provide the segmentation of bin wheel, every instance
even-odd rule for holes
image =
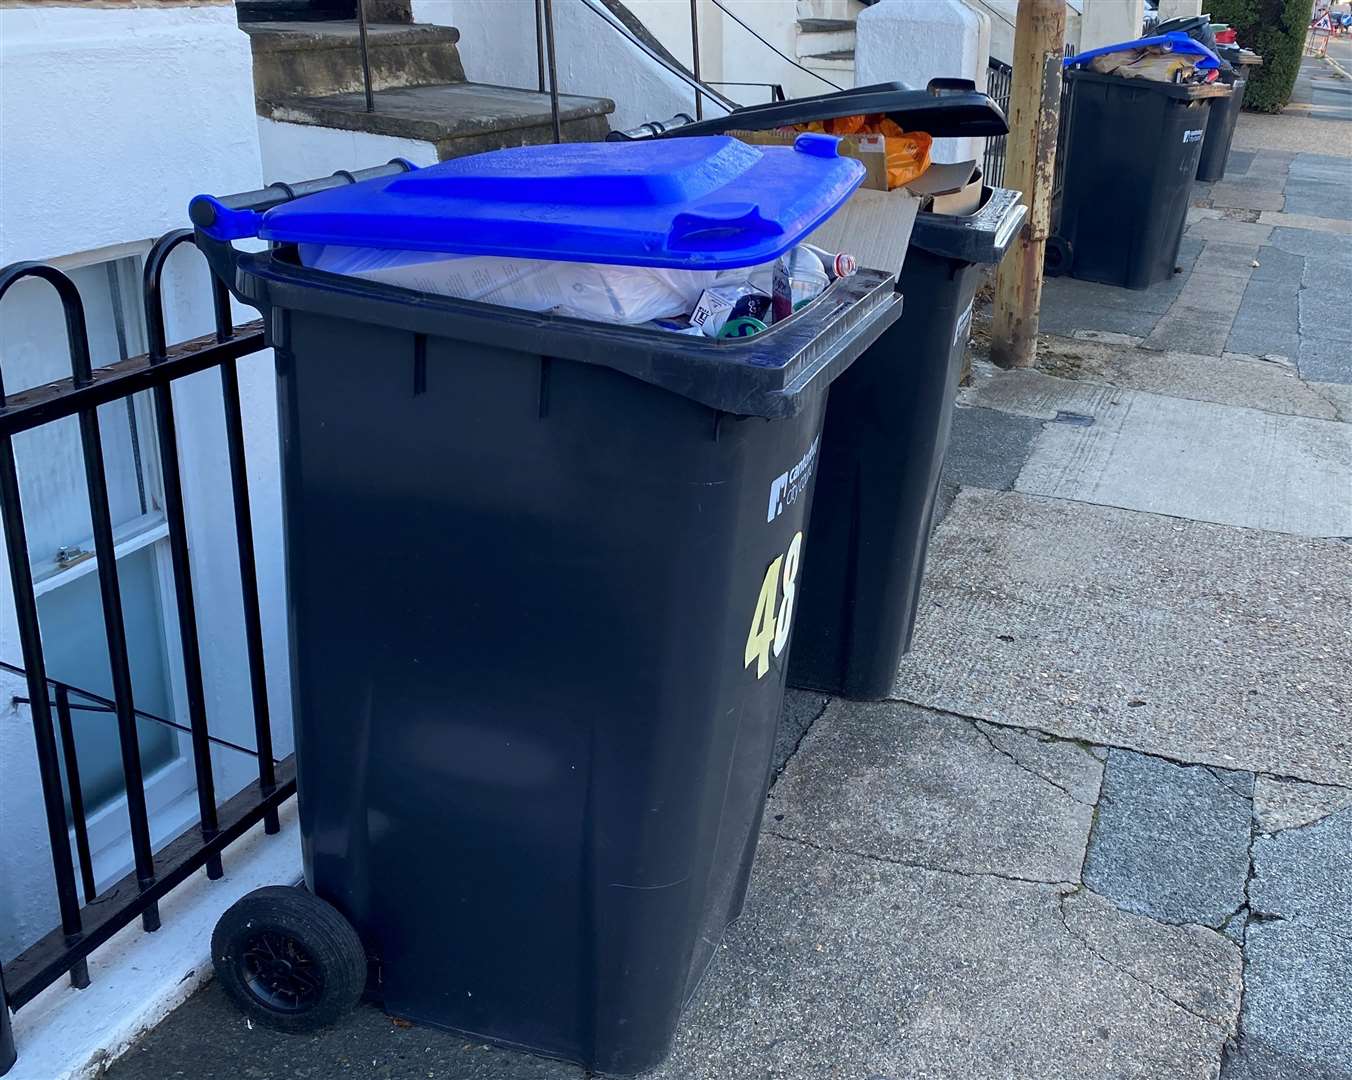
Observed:
[[[1044,254],[1044,277],[1058,277],[1069,273],[1072,260],[1072,250],[1069,242],[1061,237],[1052,235],[1048,237],[1045,243]]]
[[[223,988],[247,1017],[268,1027],[289,1032],[311,1031],[338,1020],[356,1005],[364,991],[367,973],[366,952],[354,928],[335,907],[309,893],[292,887],[272,886],[255,890],[234,903],[218,920],[211,939],[213,966]]]

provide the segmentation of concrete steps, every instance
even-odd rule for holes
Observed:
[[[250,35],[254,64],[255,99],[260,105],[295,98],[361,91],[363,82],[358,29],[356,21],[310,22],[308,21],[243,23],[240,28]],[[373,87],[381,89],[464,81],[465,77],[457,47],[459,32],[451,27],[411,24],[389,23],[368,26],[368,43]]]
[[[795,51],[798,59],[807,67],[831,70],[852,70],[854,66],[855,23],[853,18],[834,18],[810,16],[797,18],[796,25]]]
[[[459,32],[451,27],[405,23],[381,23],[368,25],[368,45],[375,110],[366,111],[358,28],[355,21],[268,21],[240,25],[250,36],[253,52],[256,109],[259,115],[273,121],[326,131],[388,137],[430,144],[438,161],[504,147],[552,142],[553,134],[549,95],[535,91],[467,82],[457,47]],[[562,95],[561,125],[564,141],[603,140],[614,104],[608,99]]]
[[[277,121],[414,140],[435,146],[438,161],[505,147],[550,143],[553,137],[549,95],[521,89],[461,82],[382,89],[375,92],[375,111],[367,113],[363,91],[309,98],[294,98],[269,107],[264,114]],[[615,106],[610,99],[560,95],[563,141],[601,141],[610,129],[606,119]]]

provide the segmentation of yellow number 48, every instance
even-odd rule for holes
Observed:
[[[767,569],[758,598],[744,652],[744,667],[756,662],[758,679],[768,674],[771,653],[778,658],[788,641],[791,625],[802,538],[801,530],[793,538],[785,554],[774,559]],[[783,598],[778,600],[782,578]]]

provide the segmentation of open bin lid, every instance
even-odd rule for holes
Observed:
[[[753,147],[726,136],[643,143],[586,143],[509,148],[308,195],[264,211],[232,210],[208,196],[197,196],[211,204],[216,240],[255,236],[275,242],[323,244],[530,259],[711,270],[753,265],[773,260],[813,230],[848,198],[865,176],[862,163],[839,155],[836,137],[802,134],[791,147]]]
[[[923,90],[912,89],[901,83],[883,83],[809,97],[742,107],[730,114],[672,128],[660,137],[666,138],[713,134],[733,130],[764,130],[854,115],[884,114],[906,131],[921,131],[937,138],[988,137],[1004,135],[1009,130],[1004,112],[988,94],[978,91],[969,80],[935,79]]]

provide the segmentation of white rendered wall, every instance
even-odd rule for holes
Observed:
[[[628,128],[649,120],[668,118],[678,112],[693,112],[694,92],[640,52],[578,0],[560,0],[554,4],[556,51],[559,85],[561,93],[609,97],[616,102],[616,111],[610,118],[611,127]],[[411,0],[414,21],[456,26],[461,32],[460,53],[470,81],[535,89],[538,77],[533,0]],[[679,43],[659,38],[680,60],[689,61],[688,0],[651,0],[657,22],[675,23],[677,7],[685,11],[686,43],[681,53]],[[634,10],[645,22],[650,13],[645,4],[634,4]]]
[[[1162,22],[1177,18],[1195,16],[1202,14],[1203,6],[1202,0],[1160,0],[1158,7],[1159,21]]]
[[[1007,63],[1012,63],[1014,32],[1017,10],[1017,0],[967,0],[969,6],[985,12],[991,20],[990,56]],[[1081,35],[1081,0],[1066,4],[1066,42],[1078,52]]]
[[[921,89],[934,77],[970,78],[982,89],[986,84],[990,42],[990,18],[957,0],[928,0],[924,3],[914,3],[909,0],[883,0],[863,12],[857,20],[855,77],[858,85],[897,80]],[[934,161],[960,161],[980,158],[984,144],[982,139],[935,139],[932,155]]]
[[[264,117],[258,117],[258,136],[265,182],[304,180],[328,175],[340,170],[356,170],[384,164],[397,157],[405,158],[418,167],[437,162],[436,146],[430,142],[283,122]]]
[[[1082,51],[1136,39],[1142,35],[1144,8],[1143,0],[1083,0],[1082,24],[1079,46]]]
[[[195,193],[249,190],[262,184],[248,37],[238,29],[233,4],[130,7],[32,7],[0,9],[0,53],[5,91],[0,101],[4,151],[0,156],[0,265],[23,259],[51,260],[86,251],[144,243],[187,223],[186,204]],[[252,719],[219,377],[213,370],[179,382],[175,388],[181,467],[211,732],[252,745]],[[5,945],[31,940],[54,925],[56,909],[27,709],[12,709],[13,680],[0,684],[0,909]],[[290,750],[290,703],[274,379],[267,351],[239,362],[273,727],[279,756]],[[194,251],[183,249],[173,256],[165,275],[167,333],[172,343],[212,328],[205,264]],[[21,665],[8,567],[0,561],[0,659]],[[229,752],[216,754],[218,798],[224,799],[256,773],[251,760]],[[238,321],[256,317],[241,307]]]

